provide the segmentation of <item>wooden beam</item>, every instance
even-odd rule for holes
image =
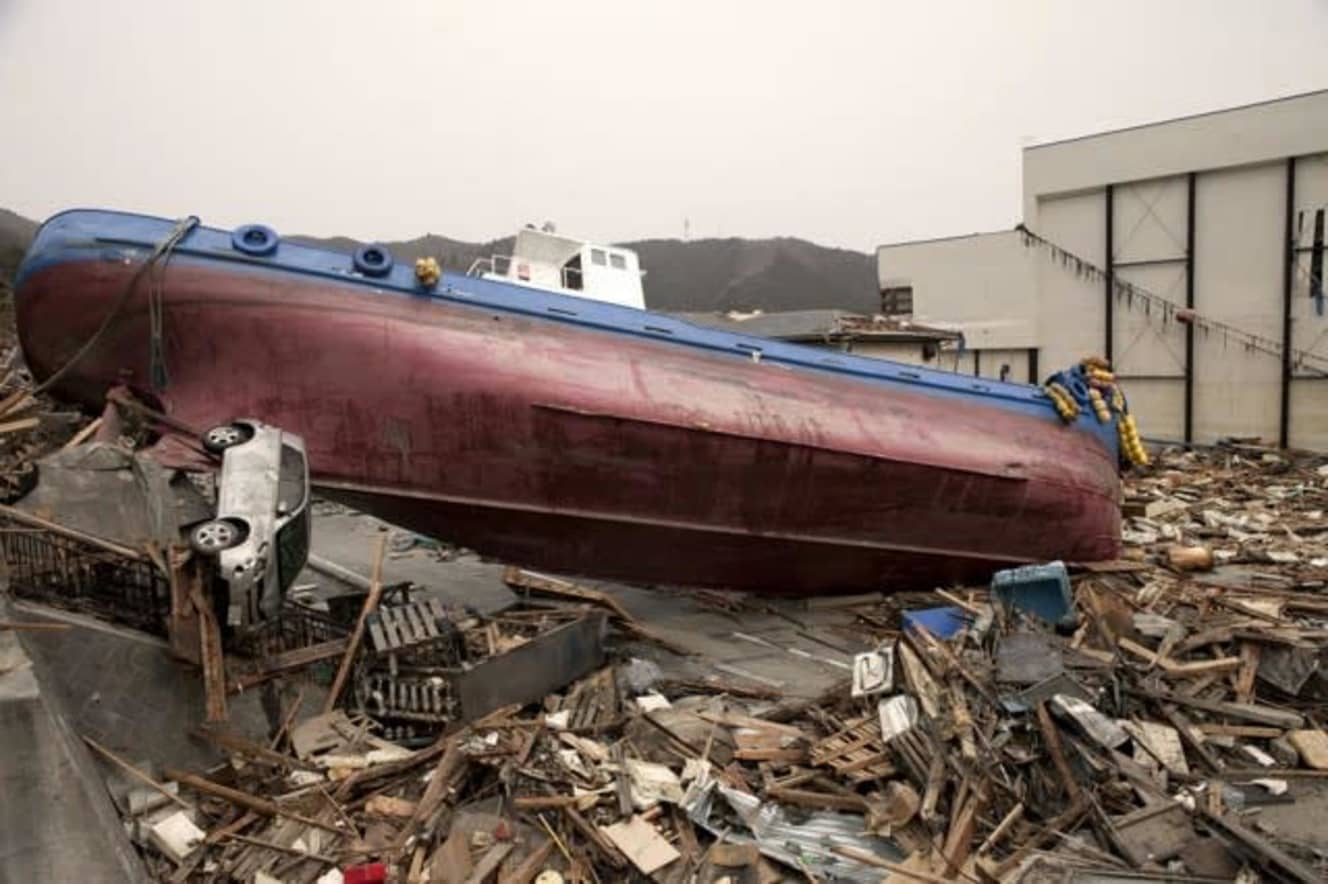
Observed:
[[[377,608],[383,592],[382,569],[388,537],[384,532],[379,538],[374,557],[370,589],[362,608],[324,705],[323,712],[328,713],[334,710],[349,674],[356,653],[363,638],[368,618]]]

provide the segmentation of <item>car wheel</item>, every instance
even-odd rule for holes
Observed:
[[[239,544],[243,538],[242,530],[233,522],[221,519],[204,522],[194,527],[190,532],[189,541],[191,548],[202,555],[214,556]]]
[[[214,454],[220,454],[229,448],[247,441],[252,437],[253,433],[251,428],[242,424],[234,423],[214,427],[203,434],[201,441],[204,448]]]

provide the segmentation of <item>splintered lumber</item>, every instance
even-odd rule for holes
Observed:
[[[657,635],[643,625],[616,599],[610,595],[563,579],[537,573],[514,566],[508,566],[503,572],[503,581],[510,586],[524,589],[529,592],[591,603],[608,609],[616,621],[629,632],[642,639],[657,644],[678,655],[685,656],[691,654],[689,650]]]
[[[365,631],[368,618],[376,609],[383,593],[382,568],[388,540],[388,534],[380,535],[374,558],[370,589],[360,613],[324,705],[323,712],[328,713],[334,710],[339,699]]]
[[[1162,656],[1130,639],[1122,637],[1117,640],[1118,646],[1154,665],[1173,677],[1187,677],[1235,671],[1245,665],[1245,661],[1240,657],[1228,657],[1184,663]]]
[[[509,841],[493,844],[475,865],[470,873],[465,879],[464,884],[484,884],[496,870],[512,849],[514,845]]]
[[[417,826],[428,821],[448,797],[452,778],[464,768],[468,759],[462,750],[458,738],[452,737],[447,740],[443,755],[433,773],[424,794],[416,805],[414,813],[403,825],[394,845],[396,851],[402,850],[413,834]]]
[[[280,844],[273,841],[247,836],[232,832],[223,835],[223,839],[238,841],[244,843],[335,866],[338,865],[338,860],[334,857],[327,855]]]
[[[168,777],[199,792],[213,796],[268,817],[283,817],[303,824],[339,834],[341,830],[331,824],[286,810],[274,802],[212,781],[200,776],[184,771],[168,769],[163,772]]]
[[[1219,816],[1211,813],[1200,807],[1198,813],[1224,840],[1238,844],[1247,851],[1260,855],[1270,865],[1278,869],[1282,874],[1278,876],[1279,880],[1284,877],[1307,884],[1321,880],[1321,876],[1298,860],[1271,844],[1267,840],[1237,821],[1233,814]]]
[[[261,661],[259,671],[241,674],[232,679],[230,690],[236,692],[246,690],[289,671],[302,668],[317,662],[343,656],[348,646],[348,638],[337,638],[331,640],[272,655]]]
[[[83,735],[82,739],[99,754],[119,767],[132,777],[138,780],[169,799],[186,810],[191,809],[190,805],[177,794],[169,790],[162,784],[129,762],[123,759],[87,735]]]
[[[581,834],[597,849],[600,855],[616,869],[621,870],[626,868],[628,861],[619,851],[615,845],[595,826],[590,823],[576,810],[569,806],[562,809],[564,813]]]
[[[72,624],[62,622],[46,621],[20,621],[0,620],[0,630],[27,631],[65,631],[72,628]]]
[[[0,517],[59,535],[133,561],[141,561],[147,558],[145,554],[136,550],[72,528],[67,527],[0,503]]]
[[[40,419],[36,417],[32,417],[0,423],[0,435],[5,435],[10,433],[23,431],[35,428],[39,425]]]
[[[1298,713],[1282,710],[1256,704],[1246,704],[1223,701],[1204,700],[1164,691],[1151,692],[1131,691],[1144,696],[1148,696],[1178,705],[1185,706],[1224,716],[1287,729],[1302,727],[1305,721],[1303,716]]]
[[[544,868],[555,846],[553,841],[546,839],[532,852],[508,872],[499,872],[499,884],[530,884]]]
[[[89,423],[75,434],[63,447],[62,450],[69,450],[83,443],[101,428],[103,421],[103,417],[98,417]]]
[[[1047,750],[1051,757],[1056,770],[1068,795],[1072,801],[1079,802],[1081,795],[1080,787],[1066,760],[1060,735],[1050,715],[1045,702],[1039,702],[1036,708],[1038,722],[1046,744]]]
[[[207,727],[194,728],[193,734],[231,752],[248,756],[252,759],[264,763],[294,770],[317,770],[316,765],[277,751],[242,736]]]
[[[910,869],[905,866],[884,860],[875,855],[849,845],[835,845],[830,849],[837,855],[908,878],[930,884],[949,884],[955,879],[952,877],[939,877]]]
[[[215,723],[225,721],[227,716],[225,668],[221,632],[213,607],[209,600],[204,598],[202,577],[197,560],[177,557],[173,553],[170,577],[172,583],[183,580],[187,584],[186,591],[198,618],[199,653],[204,679],[207,721]]]

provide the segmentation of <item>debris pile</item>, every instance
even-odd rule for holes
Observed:
[[[852,615],[853,656],[837,685],[816,697],[788,696],[717,662],[706,677],[682,676],[669,663],[689,653],[629,613],[612,593],[512,567],[503,576],[523,601],[484,616],[379,579],[382,559],[418,544],[412,534],[384,535],[368,590],[326,613],[292,602],[283,615],[218,655],[202,655],[213,719],[195,733],[230,758],[211,770],[181,770],[131,762],[135,749],[87,742],[111,773],[111,792],[151,872],[162,881],[360,882],[755,881],[1036,881],[1050,875],[1121,875],[1146,880],[1320,880],[1328,871],[1328,839],[1314,823],[1328,803],[1328,518],[1328,461],[1234,440],[1211,450],[1165,451],[1125,485],[1123,560],[1085,565],[1041,564],[996,573],[989,586],[833,600]],[[152,551],[127,551],[32,516],[11,513],[5,551],[13,582],[29,582],[49,604],[64,567],[88,572],[80,598],[107,584],[108,564],[158,571],[152,583],[152,605],[120,619],[138,627],[178,616],[179,573]],[[42,420],[11,433],[4,421],[29,408],[22,385],[0,391],[0,451],[9,470],[71,435],[73,424],[49,439]],[[224,723],[226,694],[285,686],[287,698],[264,742],[239,735]],[[676,598],[733,620],[736,643],[765,641],[740,630],[753,609],[741,595],[699,590]],[[44,532],[57,554],[15,553]]]
[[[480,881],[763,880],[1032,881],[1053,869],[1165,879],[1319,880],[1328,868],[1328,844],[1298,807],[1328,804],[1328,734],[1323,729],[1328,676],[1320,667],[1328,644],[1327,469],[1323,463],[1238,445],[1201,453],[1165,452],[1153,470],[1128,485],[1126,559],[1070,569],[1058,563],[1001,571],[988,587],[853,599],[863,649],[840,685],[816,698],[793,699],[729,679],[666,679],[657,664],[618,652],[613,661],[534,697],[465,711],[452,678],[531,643],[556,623],[576,622],[606,607],[620,640],[652,638],[611,596],[556,578],[509,569],[508,582],[554,601],[521,606],[487,621],[389,603],[372,621],[346,701],[302,722],[291,711],[271,744],[251,744],[220,731],[203,732],[231,752],[231,763],[213,771],[143,774],[125,806],[140,843],[162,879]]]

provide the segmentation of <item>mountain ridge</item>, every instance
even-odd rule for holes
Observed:
[[[768,312],[820,308],[833,308],[873,314],[879,305],[873,256],[786,236],[760,239],[734,237],[687,240],[656,238],[616,243],[637,252],[646,274],[643,282],[648,308],[661,311],[713,311],[761,309]],[[382,242],[398,260],[412,262],[419,257],[434,257],[447,269],[465,273],[476,259],[512,252],[513,236],[473,243],[431,233],[410,239]],[[11,211],[0,209],[0,280],[10,281],[39,224]],[[284,238],[297,242],[342,251],[352,250],[364,242],[345,236],[323,237],[293,235]]]

